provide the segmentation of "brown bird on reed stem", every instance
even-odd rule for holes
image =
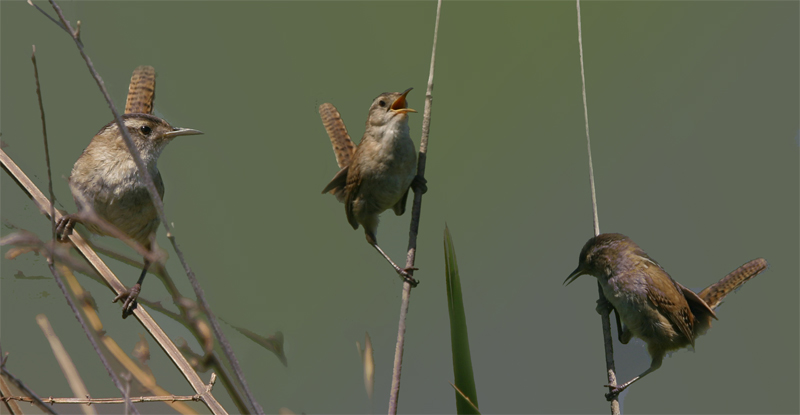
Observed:
[[[627,344],[633,336],[640,338],[647,344],[652,361],[648,369],[628,382],[612,388],[606,397],[610,400],[638,380],[659,368],[666,353],[694,344],[697,337],[705,333],[711,326],[712,319],[717,319],[714,309],[719,306],[723,298],[768,267],[767,261],[760,257],[745,264],[697,294],[672,279],[662,267],[629,238],[620,234],[611,233],[594,236],[584,245],[579,257],[579,265],[565,280],[566,286],[582,275],[591,275],[597,278],[602,288],[605,299],[598,302],[598,311],[602,314],[609,311],[609,307],[615,311],[619,340],[623,344]]]
[[[364,227],[366,239],[393,267],[404,280],[416,287],[417,281],[409,274],[414,268],[401,268],[377,245],[377,230],[380,214],[391,207],[398,216],[404,214],[409,188],[424,193],[427,189],[425,179],[417,175],[416,151],[410,136],[408,124],[408,113],[416,111],[408,107],[406,97],[411,88],[403,92],[384,93],[375,98],[369,110],[365,133],[357,148],[351,141],[338,112],[333,105],[327,103],[320,106],[319,111],[334,148],[340,170],[322,192],[334,194],[337,199],[344,203],[347,220],[355,230],[360,225]]]
[[[151,251],[160,219],[137,167],[126,145],[116,122],[112,121],[101,129],[93,138],[76,162],[69,178],[69,185],[79,213],[63,216],[57,224],[57,233],[63,241],[70,233],[77,222],[83,223],[90,232],[106,236],[115,233],[96,221],[85,220],[80,212],[88,210],[129,238],[139,244],[147,251]],[[166,121],[152,114],[155,91],[155,72],[152,66],[140,66],[133,72],[123,122],[131,137],[155,184],[160,197],[164,196],[164,184],[157,166],[158,157],[169,142],[177,136],[203,134],[198,130],[173,127]],[[113,301],[123,300],[123,319],[131,314],[137,305],[136,299],[151,262],[145,257],[143,269],[137,282],[129,291],[119,294]]]

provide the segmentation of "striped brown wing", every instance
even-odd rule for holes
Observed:
[[[747,263],[738,268],[719,281],[706,288],[698,294],[701,299],[706,302],[712,310],[719,306],[725,296],[737,289],[747,281],[765,270],[768,266],[767,261],[762,258],[758,258]]]
[[[665,272],[662,278],[651,278],[650,283],[646,287],[647,296],[650,302],[655,306],[659,313],[667,318],[678,333],[682,334],[686,341],[694,345],[694,337],[693,333],[694,317],[688,304],[684,296],[681,292],[680,285],[673,280]]]
[[[125,111],[126,114],[133,113],[141,113],[152,114],[155,95],[155,69],[151,66],[142,65],[135,69],[131,78]]]
[[[331,103],[325,103],[319,106],[319,112],[324,126],[330,138],[339,168],[343,168],[349,166],[356,148],[350,137],[338,111]]]

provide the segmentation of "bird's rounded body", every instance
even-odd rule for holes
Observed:
[[[100,156],[96,155],[105,153],[104,144],[97,145],[98,141],[93,140],[82,156],[77,161],[72,171],[69,182],[72,193],[79,211],[85,209],[84,202],[89,203],[96,214],[145,247],[150,247],[150,235],[156,231],[160,223],[157,213],[136,166],[129,154],[126,159]],[[158,168],[154,165],[149,169],[161,198],[164,194],[164,185]],[[100,227],[88,221],[84,224],[93,234],[107,235]]]
[[[352,212],[357,222],[371,229],[377,229],[378,215],[402,202],[416,174],[416,151],[410,136],[407,122],[395,122],[374,129],[378,131],[369,131],[356,150],[356,154],[350,167],[350,172],[356,174],[360,183],[352,200]]]
[[[347,220],[354,230],[363,225],[366,239],[392,266],[405,281],[414,287],[418,282],[409,274],[414,268],[401,268],[377,245],[377,231],[380,214],[391,207],[398,216],[404,213],[409,189],[413,187],[415,192],[424,193],[427,188],[425,179],[417,174],[416,151],[409,132],[408,113],[417,111],[408,108],[406,97],[411,88],[402,92],[384,93],[375,98],[370,108],[364,135],[356,149],[349,136],[338,112],[333,105],[326,103],[320,106],[320,115],[331,140],[340,170],[321,193],[331,193],[344,204]]]
[[[348,221],[355,230],[363,225],[368,242],[375,245],[380,214],[391,207],[397,215],[403,215],[409,189],[414,181],[417,167],[415,147],[410,137],[408,122],[408,112],[417,112],[407,107],[406,96],[411,88],[403,92],[384,93],[375,98],[370,108],[364,135],[353,154],[336,155],[339,162],[349,162],[334,177],[323,191],[333,193],[345,206],[345,210]],[[334,145],[335,151],[346,152],[353,147],[338,114],[329,103],[321,107],[321,113]]]
[[[689,306],[682,292],[676,287],[675,283],[658,264],[642,257],[634,257],[616,263],[639,263],[629,269],[613,269],[607,278],[598,278],[605,297],[619,314],[620,318],[631,335],[639,338],[647,343],[651,355],[657,355],[691,345],[694,338],[688,338],[672,323],[663,309],[650,298],[654,295],[661,296],[662,302],[671,301],[670,308],[681,311],[689,310]],[[652,278],[648,273],[649,267],[659,267],[660,271],[650,270],[664,274],[657,278]],[[683,318],[692,326],[694,318],[687,315]]]
[[[694,339],[710,327],[714,313],[697,295],[673,280],[665,270],[628,237],[613,233],[600,235],[589,240],[581,251],[579,269],[597,278],[606,299],[615,309],[625,327],[621,337],[626,344],[632,335],[646,341],[651,356],[660,359],[666,352],[694,344]]]
[[[694,346],[695,339],[709,329],[716,316],[713,310],[725,296],[765,269],[768,263],[762,258],[750,261],[721,280],[697,294],[672,279],[666,271],[629,238],[622,234],[611,233],[597,235],[586,242],[579,256],[579,266],[564,280],[567,285],[582,275],[591,275],[597,278],[604,295],[598,302],[598,311],[604,314],[614,310],[616,315],[620,343],[627,344],[633,336],[643,339],[652,358],[650,367],[640,375],[623,384],[613,387],[606,396],[609,400],[638,380],[659,368],[666,353],[687,346]]]
[[[123,140],[115,121],[108,124],[99,131],[75,163],[69,179],[69,185],[79,211],[89,207],[97,215],[146,248],[150,250],[152,238],[160,223],[157,212],[137,167]],[[159,196],[164,197],[164,184],[157,166],[158,157],[165,146],[174,136],[199,133],[194,130],[176,129],[163,120],[150,114],[125,114],[123,120],[156,186]],[[84,221],[84,225],[93,233],[107,235],[99,226],[89,221]]]

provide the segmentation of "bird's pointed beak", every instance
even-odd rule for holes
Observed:
[[[586,275],[587,273],[579,266],[565,279],[564,284],[565,286],[570,284],[582,275]]]
[[[176,128],[168,132],[163,135],[164,138],[172,139],[178,136],[189,135],[199,135],[204,133],[196,129],[180,128]]]
[[[407,113],[412,112],[416,113],[417,111],[413,109],[407,108],[406,95],[414,88],[409,88],[403,92],[402,95],[393,102],[390,108],[393,111],[397,113]]]

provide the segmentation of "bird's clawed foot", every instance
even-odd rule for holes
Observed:
[[[417,174],[414,178],[411,184],[411,188],[417,193],[425,194],[427,191],[427,180],[423,177]]]
[[[409,283],[412,287],[416,287],[420,282],[412,277],[411,273],[419,268],[411,267],[406,268],[397,270],[399,275],[403,278],[404,281]]]
[[[61,242],[68,242],[68,236],[71,235],[75,225],[78,221],[75,215],[63,215],[56,223],[56,239]]]
[[[612,304],[604,297],[602,297],[597,300],[596,312],[602,316],[610,315],[610,313],[613,309]]]
[[[625,386],[621,387],[617,386],[605,385],[603,386],[611,388],[610,392],[606,393],[605,396],[607,400],[607,401],[611,401],[615,399],[626,387]]]
[[[124,300],[123,304],[123,308],[122,315],[124,319],[133,314],[133,310],[138,306],[137,299],[141,289],[141,285],[137,283],[129,290],[123,292],[116,296],[113,301],[114,303],[120,300]]]

